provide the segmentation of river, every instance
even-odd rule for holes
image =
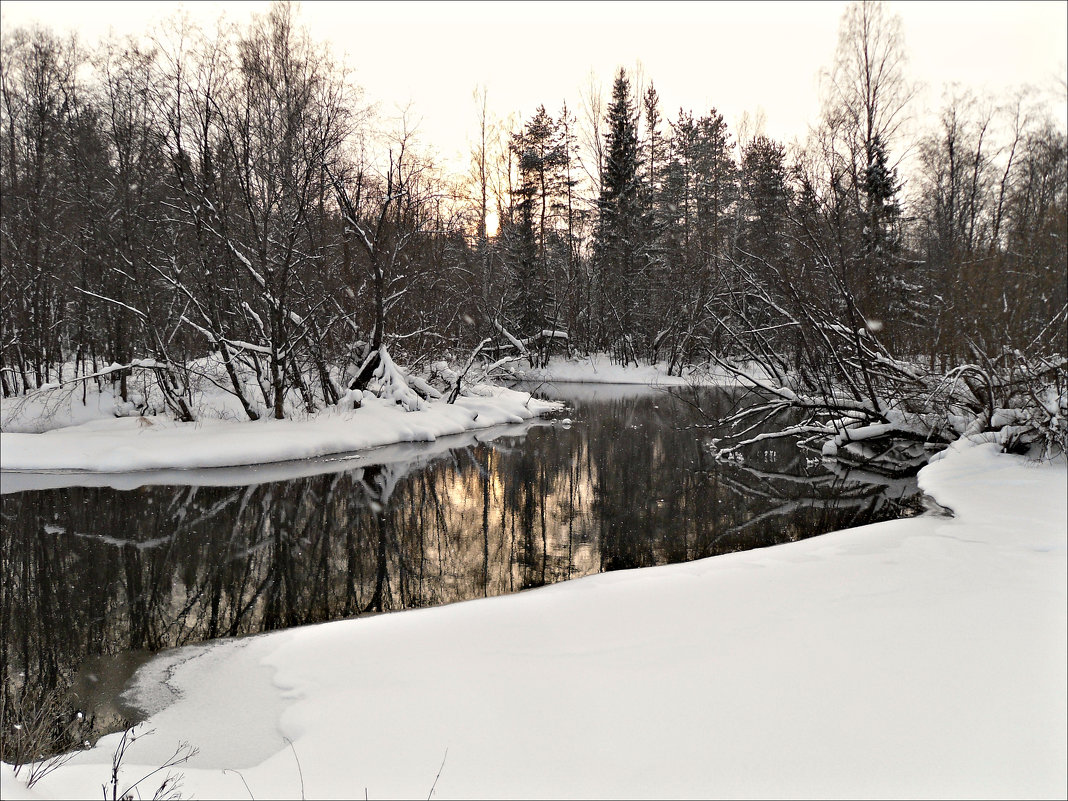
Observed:
[[[714,428],[697,407],[715,414],[737,400],[726,390],[657,390],[646,387],[561,384],[539,387],[540,395],[566,401],[568,409],[550,419],[476,432],[426,445],[400,445],[342,458],[244,468],[124,474],[3,474],[0,671],[4,723],[44,715],[50,748],[70,748],[116,730],[139,715],[120,700],[121,689],[138,666],[161,650],[219,638],[510,593],[600,572],[680,562],[777,544],[923,510],[915,482],[832,470],[785,440],[748,449],[741,460],[719,464],[710,456]]]

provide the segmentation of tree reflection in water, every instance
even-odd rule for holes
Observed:
[[[110,664],[100,656],[146,653],[220,637],[238,636],[335,619],[497,595],[603,571],[679,562],[779,543],[921,510],[914,483],[834,474],[784,444],[747,453],[745,464],[714,462],[708,449],[712,434],[689,404],[664,392],[570,388],[565,395],[576,423],[536,426],[521,434],[464,444],[438,455],[338,471],[246,486],[144,486],[130,491],[74,486],[4,495],[0,555],[0,656],[5,728],[46,694],[71,687],[65,718],[55,720],[55,746],[68,747],[121,725],[121,714],[91,690]],[[728,403],[725,394],[709,393],[703,403]],[[88,723],[71,727],[78,708],[88,714]],[[138,659],[110,661],[132,671]]]

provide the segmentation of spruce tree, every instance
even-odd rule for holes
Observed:
[[[600,225],[596,253],[602,283],[604,308],[601,313],[610,320],[608,340],[614,356],[622,363],[636,359],[634,343],[636,316],[642,272],[644,215],[641,168],[642,162],[639,150],[638,118],[629,80],[621,67],[614,82],[611,101],[606,116],[605,159],[599,203]]]
[[[740,235],[740,245],[745,252],[761,259],[778,263],[785,260],[787,248],[786,227],[789,205],[784,146],[760,134],[748,143],[743,152],[741,170],[743,217]]]
[[[860,286],[863,293],[859,298],[862,312],[871,320],[877,320],[888,328],[883,338],[892,345],[902,325],[919,324],[918,320],[908,321],[907,305],[901,301],[914,286],[903,276],[899,230],[901,208],[899,196],[901,184],[894,169],[889,166],[885,145],[880,135],[876,134],[872,139],[868,164],[862,177],[862,187],[867,211],[862,240],[865,260],[866,275]]]
[[[881,137],[876,133],[871,143],[869,162],[863,176],[862,186],[867,203],[868,223],[865,240],[868,251],[873,254],[884,256],[895,247],[897,221],[900,216],[900,202],[898,197],[901,186],[894,169],[888,165],[886,149]]]

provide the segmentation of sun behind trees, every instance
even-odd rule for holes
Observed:
[[[875,440],[899,458],[902,440],[939,443],[973,431],[1001,431],[1005,447],[1065,446],[1065,247],[1068,182],[1065,132],[1021,98],[1004,108],[950,90],[937,121],[918,136],[906,135],[912,89],[905,77],[901,27],[882,4],[863,2],[846,11],[832,68],[825,77],[824,111],[805,145],[788,147],[755,131],[739,143],[718,110],[663,117],[656,89],[619,69],[606,102],[591,95],[593,127],[563,106],[495,132],[482,93],[474,188],[462,189],[433,165],[407,129],[390,135],[363,104],[348,74],[300,27],[294,6],[277,4],[246,27],[207,34],[177,20],[152,43],[110,40],[91,53],[42,29],[17,29],[3,39],[2,68],[0,388],[6,398],[76,378],[113,388],[133,410],[193,419],[192,387],[207,380],[231,395],[248,419],[315,410],[341,402],[393,356],[413,376],[420,365],[444,357],[457,366],[475,349],[488,366],[516,356],[542,367],[553,354],[604,352],[623,365],[664,360],[670,371],[725,363],[775,398],[768,413],[789,404],[812,410],[803,433],[866,461]],[[152,409],[128,387],[132,375],[151,381],[163,405]],[[501,224],[495,236],[484,223],[493,210]]]

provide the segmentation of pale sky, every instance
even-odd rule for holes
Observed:
[[[786,141],[802,136],[818,115],[818,74],[832,62],[843,2],[330,2],[304,1],[300,17],[316,40],[329,42],[335,55],[345,58],[368,99],[380,102],[380,114],[389,116],[410,102],[423,144],[432,144],[442,157],[459,166],[477,129],[473,91],[480,83],[488,88],[490,111],[501,118],[514,111],[526,120],[542,102],[554,116],[565,99],[576,114],[592,69],[608,94],[615,69],[641,64],[645,79],[652,79],[660,95],[662,117],[674,118],[680,106],[701,115],[716,106],[734,130],[742,111],[765,110],[767,134]],[[956,81],[973,88],[1003,94],[1012,86],[1028,83],[1047,91],[1052,112],[1064,125],[1067,112],[1064,84],[1068,46],[1068,2],[889,2],[889,10],[902,18],[910,75],[930,86],[917,111],[937,105],[944,83]],[[268,8],[268,2],[30,2],[6,0],[1,5],[4,28],[38,20],[61,32],[75,28],[88,44],[112,27],[117,33],[145,33],[154,22],[184,7],[196,20],[209,24],[222,12],[238,23]]]

